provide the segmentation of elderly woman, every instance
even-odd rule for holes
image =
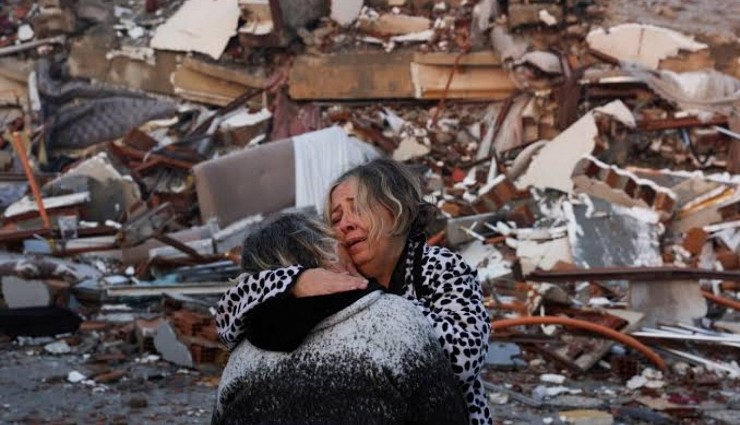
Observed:
[[[349,171],[339,178],[330,190],[324,215],[357,270],[365,277],[376,279],[387,291],[410,300],[426,316],[451,363],[467,402],[470,424],[491,424],[492,420],[480,378],[480,372],[486,354],[489,331],[489,318],[482,302],[482,293],[476,272],[456,254],[444,248],[426,245],[423,233],[430,215],[424,203],[419,181],[402,165],[387,159],[378,159]],[[319,268],[307,269],[299,264],[242,277],[236,286],[226,293],[219,304],[217,321],[221,338],[231,347],[244,335],[243,319],[248,312],[269,299],[280,296],[304,297],[346,291],[365,287],[367,280]]]
[[[463,425],[467,423],[465,404],[450,366],[435,336],[421,313],[401,297],[383,293],[375,281],[365,289],[301,298],[276,296],[245,314],[246,336],[235,348],[223,373],[212,421],[213,425],[250,424],[399,424]],[[245,241],[242,262],[245,272],[252,273],[271,268],[299,264],[305,267],[326,267],[340,271],[335,250],[337,243],[322,224],[296,213],[270,219],[249,234]]]

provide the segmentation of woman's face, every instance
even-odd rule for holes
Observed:
[[[384,208],[377,209],[379,215],[376,219],[377,223],[381,228],[381,235],[377,241],[368,240],[371,223],[369,217],[360,214],[355,207],[355,201],[357,190],[356,180],[350,179],[339,184],[331,193],[331,225],[339,242],[346,250],[358,270],[366,277],[372,277],[380,280],[386,274],[391,274],[404,243],[403,238],[387,236],[387,230],[393,226],[393,218],[391,212]]]

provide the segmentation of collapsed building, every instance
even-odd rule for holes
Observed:
[[[49,354],[112,355],[106,344],[82,344],[80,335],[104,342],[126,340],[139,357],[154,355],[186,369],[225,364],[228,354],[217,338],[211,307],[239,273],[239,248],[249,227],[271,214],[289,209],[317,213],[330,180],[353,165],[383,155],[411,164],[424,178],[426,199],[439,207],[439,215],[428,231],[430,243],[447,245],[477,268],[493,323],[486,372],[489,400],[501,418],[528,421],[535,417],[574,423],[705,421],[733,424],[740,415],[737,312],[740,305],[740,45],[730,29],[740,15],[713,9],[697,21],[698,8],[666,2],[636,24],[640,6],[596,1],[258,0],[16,1],[1,6],[0,77],[4,132],[0,143],[2,319],[2,334]],[[108,370],[69,379],[99,388],[125,379],[125,372]],[[589,377],[615,384],[605,389],[580,384]],[[514,403],[523,410],[513,414],[504,407]]]

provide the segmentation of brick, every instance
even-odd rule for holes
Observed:
[[[509,179],[502,175],[501,178],[497,178],[492,184],[482,189],[477,199],[473,202],[472,206],[476,213],[480,213],[493,212],[499,209],[507,203],[515,199],[518,193],[517,189]]]
[[[717,259],[722,265],[725,270],[736,270],[740,268],[740,256],[734,252],[724,248],[721,248],[716,251],[716,255]]]
[[[684,237],[683,243],[683,247],[693,255],[697,255],[701,253],[702,249],[708,238],[708,234],[699,228],[693,228],[688,231]]]
[[[618,204],[628,206],[634,206],[652,209],[660,214],[661,220],[666,220],[671,217],[676,207],[676,195],[672,190],[657,185],[648,180],[643,179],[632,173],[614,166],[606,164],[591,156],[586,156],[577,163],[571,176],[576,192],[583,193]]]

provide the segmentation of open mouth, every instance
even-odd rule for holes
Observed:
[[[347,250],[352,250],[352,248],[360,243],[364,242],[367,239],[363,237],[364,238],[357,238],[351,239],[344,243]]]

